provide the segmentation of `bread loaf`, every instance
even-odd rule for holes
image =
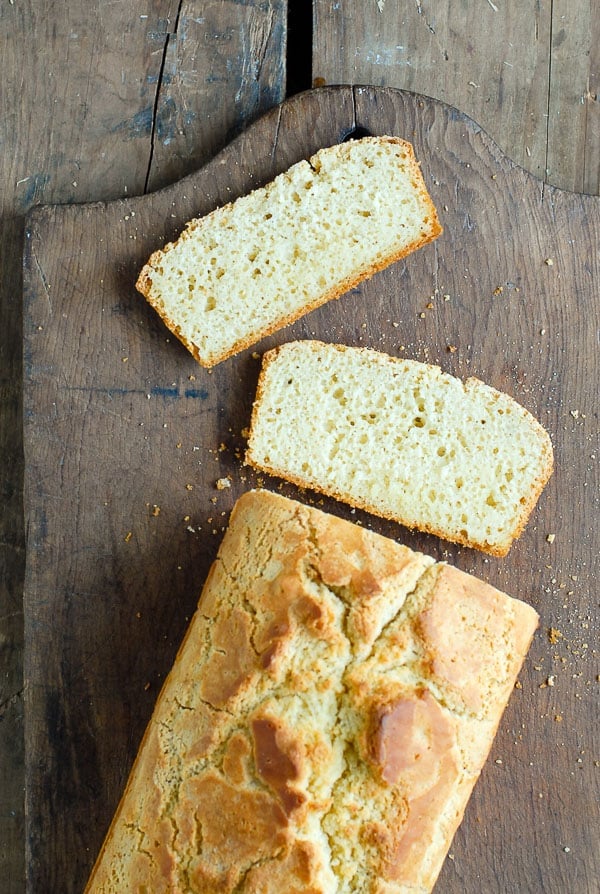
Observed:
[[[200,219],[192,220],[176,242],[153,254],[138,276],[137,287],[174,333],[202,365],[210,367],[329,300],[340,296],[365,278],[436,237],[442,231],[410,144],[396,137],[369,137],[332,146],[297,164],[268,184]]]
[[[287,344],[265,355],[253,411],[246,459],[251,465],[401,523],[497,555],[506,555],[514,538],[520,534],[553,468],[553,453],[549,436],[531,414],[508,396],[471,377],[463,382],[430,365],[392,357],[372,350],[306,341]]]
[[[85,892],[89,894],[353,894],[420,894],[431,891],[486,756],[537,624],[535,610],[468,575],[357,526],[278,495],[256,490],[239,499],[177,659],[160,695],[122,799]]]

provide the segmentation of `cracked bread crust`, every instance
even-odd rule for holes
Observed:
[[[253,491],[240,498],[173,668],[160,695],[121,802],[85,892],[90,894],[131,892],[221,894],[403,894],[431,891],[487,753],[537,623],[536,611],[468,575],[350,523],[267,491]]]

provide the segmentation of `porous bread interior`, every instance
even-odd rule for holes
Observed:
[[[396,138],[365,138],[321,150],[309,161],[300,161],[267,185],[189,224],[177,242],[154,254],[140,276],[138,287],[202,364],[209,366],[287,322],[347,290],[359,280],[438,235],[440,228],[410,144]]]
[[[534,417],[513,399],[472,377],[464,382],[431,365],[391,357],[376,351],[308,341],[286,344],[265,356],[252,417],[247,459],[250,464],[413,527],[503,556],[523,527],[552,469],[552,448],[549,437]]]
[[[310,882],[305,889],[315,894],[425,894],[431,890],[472,787],[484,761],[523,656],[515,645],[516,601],[498,593],[498,623],[492,627],[460,606],[465,636],[481,660],[473,669],[477,698],[471,702],[436,669],[436,649],[431,652],[420,626],[443,565],[397,544],[278,496],[265,494],[236,516],[231,542],[220,554],[149,728],[124,799],[87,890],[88,894],[115,894],[130,890],[185,894],[279,894],[303,891],[302,886],[268,882],[287,848],[300,841],[311,856]],[[373,704],[385,705],[426,690],[442,713],[457,729],[456,738],[438,760],[452,762],[442,803],[429,819],[402,880],[390,879],[388,861],[404,822],[411,793],[401,785],[386,785],[375,762],[369,758],[369,721]],[[298,796],[300,807],[288,813],[289,835],[253,854],[237,855],[236,829],[224,832],[222,848],[211,847],[212,830],[219,825],[219,803],[212,801],[208,813],[195,787],[205,779],[223,786],[224,800],[232,790],[256,801],[250,824],[262,823],[278,800],[257,768],[250,732],[254,718],[266,719],[294,741],[289,749],[298,770],[285,794]],[[392,607],[360,621],[361,603],[378,599],[383,588]],[[278,637],[273,660],[267,664],[261,658],[274,628]],[[273,618],[273,609],[292,592],[288,614]],[[330,560],[341,540],[344,544],[344,561]],[[172,862],[167,879],[160,868]]]

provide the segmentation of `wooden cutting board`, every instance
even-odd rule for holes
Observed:
[[[600,199],[550,189],[510,162],[472,120],[435,101],[390,89],[338,87],[301,94],[259,120],[203,169],[159,193],[105,204],[40,207],[27,220],[25,268],[25,400],[27,571],[25,602],[28,891],[81,892],[123,788],[133,757],[221,539],[231,507],[242,491],[261,484],[318,505],[454,564],[529,602],[541,613],[541,626],[435,891],[468,894],[516,892],[574,894],[598,890],[597,588],[600,535],[598,521],[598,371]],[[243,463],[244,439],[259,369],[258,354],[276,343],[313,336],[431,362],[461,377],[474,375],[513,395],[547,426],[556,448],[556,469],[522,537],[504,559],[487,558],[252,473]],[[359,133],[396,134],[412,141],[445,230],[441,238],[335,301],[209,372],[197,365],[134,289],[135,276],[150,253],[178,234],[185,222],[272,179],[289,165],[359,129]],[[215,483],[226,476],[232,487],[220,490]]]

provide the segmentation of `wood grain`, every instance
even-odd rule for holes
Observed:
[[[598,11],[591,3],[576,9],[568,0],[560,0],[552,4],[552,26],[550,56],[550,86],[548,106],[549,135],[547,165],[549,181],[579,192],[597,195],[600,191],[600,41]]]
[[[22,605],[24,566],[22,397],[22,280],[23,216],[38,203],[91,202],[136,194],[194,170],[252,118],[284,97],[285,89],[286,2],[257,4],[158,1],[102,4],[83,2],[52,4],[8,0],[0,5],[0,148],[0,435],[2,512],[0,516],[0,885],[3,894],[22,894],[25,876],[23,794],[24,784],[22,662],[23,638]]]
[[[505,559],[492,559],[395,526],[326,499],[318,504],[480,576],[537,607],[542,619],[539,633],[439,882],[439,890],[452,894],[526,892],[593,894],[600,871],[595,843],[598,818],[594,739],[597,721],[594,643],[597,632],[598,529],[597,353],[600,199],[561,192],[543,184],[509,161],[474,122],[441,103],[393,90],[345,87],[302,94],[260,119],[198,172],[159,193],[109,204],[41,208],[29,217],[26,236],[25,413],[28,555],[26,601],[28,891],[80,891],[112,815],[159,688],[175,654],[237,495],[261,482],[241,461],[258,368],[253,348],[207,372],[176,342],[133,288],[137,272],[149,253],[174,236],[189,218],[248,191],[321,146],[339,141],[354,126],[411,139],[446,230],[439,240],[258,345],[258,352],[287,339],[316,336],[434,362],[460,376],[476,375],[516,397],[547,426],[556,448],[557,467],[526,531]],[[270,478],[261,483],[301,499],[314,498]],[[218,491],[216,480],[230,475],[232,488]]]
[[[591,4],[570,4],[565,0],[546,5],[533,0],[516,4],[482,1],[475,6],[469,3],[437,3],[432,0],[419,0],[413,3],[396,3],[391,0],[332,4],[324,0],[314,0],[315,19],[313,53],[313,77],[316,83],[385,85],[410,90],[442,100],[470,115],[488,132],[509,157],[530,172],[558,187],[597,195],[600,191],[600,104],[598,94],[600,24]]]
[[[258,114],[285,95],[286,4],[156,0],[104,5],[94,3],[44,4],[17,0],[0,4],[0,146],[0,451],[3,457],[0,486],[3,503],[0,526],[0,877],[3,894],[21,894],[23,889],[22,594],[24,568],[21,319],[23,216],[37,203],[104,201],[138,194],[193,171]],[[410,62],[418,78],[402,81],[398,73],[413,76],[408,66],[379,62],[371,67],[374,83],[410,87],[450,101],[479,120],[513,158],[543,176],[546,155],[550,181],[590,193],[598,193],[600,148],[597,19],[589,2],[507,5],[483,0],[475,15],[466,4],[385,4],[383,19],[374,0],[328,4],[315,2],[313,74],[334,81],[363,82],[370,74],[360,60],[380,56],[385,34],[410,33],[396,43],[410,47]],[[432,23],[451,58],[441,65],[440,46],[429,29],[433,11],[439,20]],[[509,40],[516,55],[501,63],[500,45]],[[544,138],[544,88],[552,109]],[[307,8],[292,0],[296,16],[308,16]],[[361,34],[360,48],[350,35]],[[203,16],[211,26],[202,31]]]
[[[180,3],[175,21],[170,23],[152,130],[152,160],[145,191],[162,187],[195,170],[211,158],[256,117],[282,100],[285,92],[286,4],[283,0],[272,0],[268,3],[224,3],[218,0],[202,3],[194,2]]]

